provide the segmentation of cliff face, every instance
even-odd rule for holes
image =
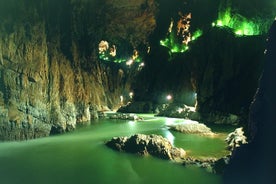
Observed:
[[[123,47],[133,47],[143,43],[148,35],[155,26],[153,6],[153,1],[146,1],[142,0],[135,3],[124,4],[125,7],[132,7],[120,12],[112,0],[104,3],[91,1],[70,1],[62,0],[57,2],[52,0],[30,1],[18,1],[1,2],[0,27],[0,125],[0,140],[21,140],[47,136],[52,133],[59,133],[72,130],[78,125],[89,121],[98,117],[97,111],[117,108],[121,104],[120,95],[130,90],[130,77],[136,75],[136,71],[130,72],[122,66],[107,62],[103,62],[98,59],[98,44],[103,39],[108,39],[110,26],[107,17],[101,17],[105,15],[112,15],[114,12],[107,9],[116,9],[118,14],[129,15],[138,19],[142,18],[146,25],[140,30],[132,30],[136,43],[128,41],[125,35],[128,30],[120,30],[120,34],[109,35],[112,42],[116,42],[116,38],[121,41],[117,43]],[[148,23],[142,16],[147,16],[151,18]],[[142,14],[137,14],[132,9],[139,9]],[[122,26],[117,20],[117,27]],[[144,5],[142,11],[140,5]],[[102,11],[108,12],[103,14]]]
[[[264,60],[265,60],[263,73],[260,79],[259,86],[251,106],[249,116],[249,121],[248,125],[250,134],[250,140],[249,144],[243,145],[235,150],[232,155],[230,162],[225,171],[224,176],[224,183],[227,184],[238,183],[236,184],[247,183],[257,184],[264,182],[268,184],[272,184],[276,182],[275,172],[276,164],[275,150],[270,142],[275,138],[276,124],[275,125],[276,118],[275,112],[276,104],[276,99],[275,97],[276,89],[275,85],[276,81],[276,75],[275,71],[276,67],[276,19],[275,19],[269,31],[268,38]]]
[[[193,73],[195,77],[195,82],[197,93],[198,111],[205,113],[217,111],[218,112],[232,113],[237,114],[248,113],[249,106],[252,100],[258,84],[258,80],[262,70],[263,64],[264,36],[237,37],[227,30],[213,29],[208,32],[208,36],[204,36],[198,40],[198,45],[194,46],[192,53],[197,56],[191,59],[193,67]],[[199,49],[200,48],[206,48],[204,49]]]

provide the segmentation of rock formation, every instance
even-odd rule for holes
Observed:
[[[232,151],[238,147],[239,147],[243,144],[246,144],[247,142],[246,138],[242,129],[243,128],[238,128],[233,131],[234,132],[229,133],[225,140],[226,141],[228,145],[227,149],[231,151]]]
[[[108,141],[106,143],[107,146],[115,150],[128,152],[131,153],[137,153],[143,155],[147,155],[149,154],[153,156],[167,160],[171,160],[173,161],[180,162],[185,158],[186,152],[181,148],[177,148],[172,145],[167,139],[162,137],[162,136],[151,134],[153,135],[136,134],[135,135],[128,137],[115,137]]]
[[[0,1],[0,122],[0,140],[19,140],[30,139],[73,130],[79,124],[86,123],[98,117],[97,111],[101,110],[116,109],[121,105],[120,95],[130,90],[130,84],[133,77],[137,74],[136,70],[129,71],[125,66],[109,62],[103,62],[98,59],[98,45],[103,38],[113,43],[117,43],[123,54],[137,46],[145,43],[148,36],[155,26],[155,5],[153,1],[140,0],[136,1],[112,1],[98,2],[90,1],[44,0],[38,1],[30,0],[16,1]],[[128,35],[132,36],[130,40]]]
[[[145,156],[146,155],[150,155],[166,160],[170,160],[176,163],[182,164],[183,166],[190,165],[206,169],[208,172],[217,173],[221,173],[229,159],[228,157],[218,159],[214,158],[210,158],[200,159],[187,156],[185,151],[181,148],[174,147],[167,139],[159,135],[154,135],[136,134],[129,137],[114,137],[110,140],[105,143],[105,145],[115,150],[122,152],[132,153],[141,155]]]
[[[212,130],[205,125],[206,124],[199,123],[195,121],[188,121],[190,122],[174,125],[169,125],[170,130],[177,131],[186,134],[194,134],[205,135],[210,135],[208,136],[216,135],[211,131]]]

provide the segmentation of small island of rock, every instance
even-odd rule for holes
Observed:
[[[110,141],[106,142],[106,145],[111,148],[115,150],[128,152],[131,153],[137,153],[143,155],[148,155],[148,154],[156,157],[168,160],[170,160],[178,162],[182,162],[186,154],[186,152],[181,148],[177,148],[172,145],[167,139],[161,136],[152,134],[150,135],[138,134],[136,134],[129,137],[113,137]]]
[[[169,129],[175,131],[176,131],[187,134],[193,134],[208,135],[210,136],[215,135],[211,130],[211,129],[204,124],[200,123],[199,123],[196,121],[189,121],[191,122],[180,124],[172,125],[168,125]]]

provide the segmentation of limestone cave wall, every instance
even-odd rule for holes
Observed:
[[[132,48],[144,43],[147,36],[155,27],[153,1],[132,1],[123,3],[124,9],[120,10],[118,3],[111,1],[74,1],[62,0],[58,1],[50,0],[0,1],[0,133],[0,140],[22,140],[46,136],[75,129],[78,124],[89,123],[91,119],[98,118],[97,111],[116,109],[120,104],[120,95],[130,88],[130,79],[135,72],[130,73],[124,68],[113,63],[103,62],[98,59],[98,44],[103,39],[110,39],[110,41],[117,42],[119,46]],[[145,25],[139,30],[128,30],[135,25],[127,26],[124,21],[120,21],[130,15],[136,19],[138,24],[144,21]],[[132,43],[127,37],[131,32],[133,36]],[[115,21],[117,25],[111,25],[111,18]],[[112,34],[111,28],[119,29]],[[112,16],[119,13],[120,17]],[[147,22],[146,17],[150,18]]]

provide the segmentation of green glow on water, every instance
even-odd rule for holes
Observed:
[[[258,19],[249,19],[241,15],[236,13],[232,13],[231,8],[227,7],[225,11],[220,11],[218,15],[218,19],[214,22],[212,24],[213,28],[214,26],[221,27],[227,27],[233,30],[234,33],[238,36],[247,36],[260,35],[266,32],[268,28],[266,25],[266,21]]]
[[[156,117],[152,115],[143,115],[144,120],[139,122],[120,120],[113,120],[105,119],[96,121],[90,126],[81,128],[73,132],[62,135],[21,142],[10,142],[0,143],[0,173],[1,183],[18,184],[27,184],[31,183],[48,184],[104,183],[120,183],[124,184],[131,183],[139,184],[150,183],[180,183],[184,181],[187,183],[200,184],[204,183],[209,184],[218,184],[222,182],[220,175],[209,173],[202,168],[183,166],[149,156],[143,157],[133,154],[123,153],[111,150],[104,145],[105,141],[110,139],[115,136],[129,136],[138,133],[162,135],[172,141],[175,146],[184,148],[190,155],[197,157],[221,157],[226,155],[224,138],[227,136],[226,132],[222,132],[222,136],[214,138],[196,135],[188,135],[170,131],[164,127],[168,124],[180,123],[185,120],[181,119]]]
[[[175,34],[176,33],[172,32],[168,35],[168,37],[163,40],[160,40],[160,45],[164,46],[165,47],[169,48],[171,53],[182,53],[188,50],[189,50],[189,46],[185,44],[183,44]],[[191,41],[194,41],[200,37],[203,33],[203,31],[199,29],[193,33],[191,37]]]

